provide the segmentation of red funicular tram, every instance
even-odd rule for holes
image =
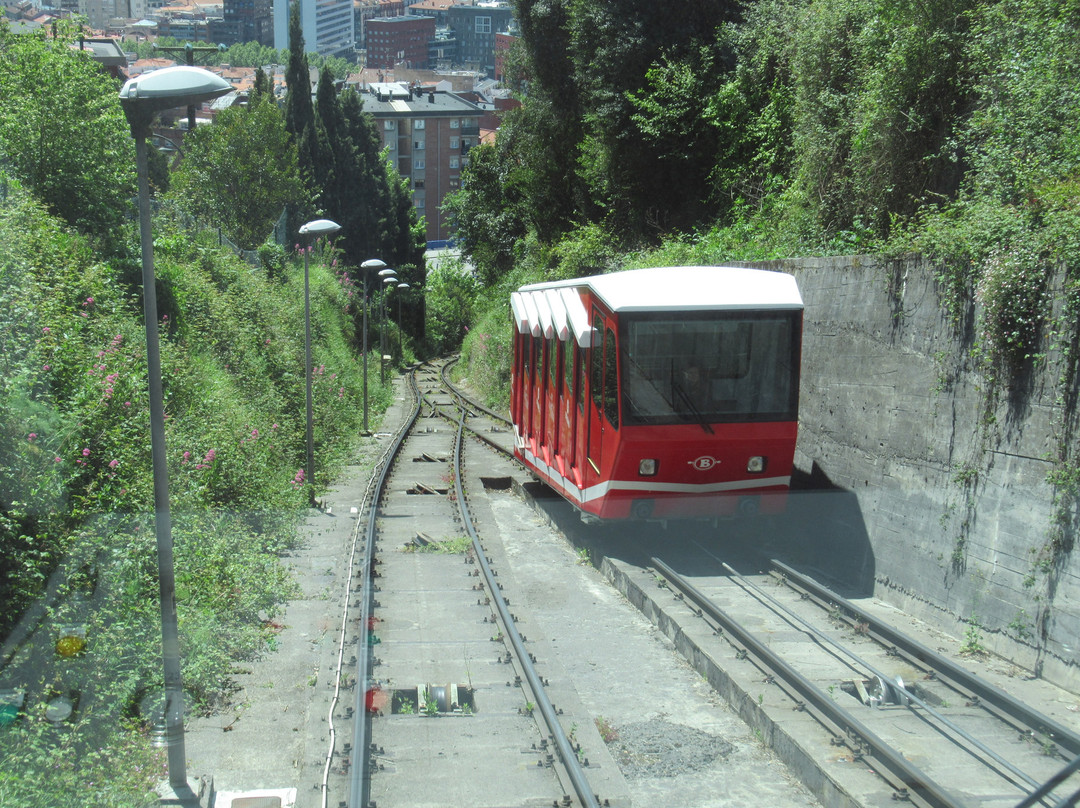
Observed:
[[[584,519],[654,519],[703,518],[782,511],[791,477],[796,435],[803,303],[794,278],[778,272],[728,267],[666,267],[524,286],[510,296],[515,329],[511,403],[516,453],[535,474],[579,508]]]

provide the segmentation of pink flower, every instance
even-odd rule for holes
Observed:
[[[88,306],[93,305],[94,301],[94,297],[87,297],[86,300],[83,305]]]
[[[216,453],[214,449],[209,449],[204,458],[204,463],[209,464],[213,462],[216,457]]]
[[[82,450],[82,454],[84,457],[88,457],[91,453],[90,449],[89,448],[85,448]]]
[[[115,459],[114,459],[109,462],[109,467],[114,469],[119,465],[119,461]]]
[[[63,461],[62,460],[61,457],[57,456],[53,458],[55,463],[59,463]]]
[[[28,437],[28,441],[32,442],[37,438],[37,434],[32,432],[33,433],[29,433]]]
[[[182,464],[187,464],[190,459],[190,451],[184,451],[182,457]]]
[[[129,401],[124,402],[124,404],[125,407],[129,407],[131,406],[131,402]]]
[[[47,372],[51,370],[51,365],[47,364],[43,366],[43,371]]]
[[[251,432],[251,437],[254,438],[258,438],[258,434],[259,434],[257,429],[253,429]]]
[[[49,327],[43,327],[42,330],[44,334],[48,334],[51,332],[50,331]]]

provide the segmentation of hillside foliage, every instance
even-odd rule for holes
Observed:
[[[0,805],[82,807],[91,785],[96,806],[147,805],[147,790],[163,778],[163,751],[151,744],[153,706],[163,690],[141,261],[134,194],[134,147],[118,96],[120,85],[77,48],[73,29],[17,36],[0,20],[0,641]],[[284,205],[316,215],[280,110],[265,98],[193,133],[185,146],[185,167],[170,176],[164,159],[151,164],[156,196],[152,225],[166,424],[165,435],[184,689],[190,710],[214,710],[232,698],[232,674],[239,662],[269,651],[281,626],[274,621],[294,590],[283,556],[293,545],[312,484],[317,493],[354,450],[364,412],[361,299],[356,276],[335,243],[298,239],[285,246],[265,241]],[[304,267],[310,272],[314,469],[305,468]],[[393,249],[415,247],[418,222],[411,208],[382,216],[379,235]],[[58,697],[70,700],[75,710],[61,732],[50,723],[45,707]],[[377,416],[390,400],[378,374],[370,374],[368,403]],[[391,198],[395,174],[376,160],[368,171]],[[221,234],[257,248],[257,266],[235,254]],[[395,322],[388,329],[400,355],[409,348]],[[21,711],[6,701],[12,690],[23,695]]]
[[[495,142],[471,153],[460,191],[448,203],[465,256],[490,287],[524,271],[533,279],[603,271],[635,263],[703,263],[830,254],[919,252],[944,263],[940,281],[956,327],[976,319],[976,356],[998,378],[1007,379],[1044,353],[1048,336],[1075,347],[1080,299],[1080,90],[1074,78],[1080,68],[1080,3],[1076,0],[943,0],[935,3],[883,0],[765,0],[692,4],[702,14],[671,15],[657,4],[599,0],[516,0],[522,36],[510,64],[521,107],[506,114]],[[1065,316],[1058,323],[1047,320],[1047,280],[1053,266],[1067,268]]]

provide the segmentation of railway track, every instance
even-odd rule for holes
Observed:
[[[424,366],[412,372],[416,407],[380,463],[358,530],[354,580],[349,584],[355,596],[347,621],[358,627],[355,659],[342,660],[341,688],[354,691],[351,705],[339,698],[331,711],[331,745],[324,782],[324,805],[329,804],[334,776],[348,780],[348,807],[363,808],[374,805],[562,805],[597,806],[604,803],[589,782],[586,753],[574,733],[588,719],[563,714],[548,695],[546,678],[539,671],[512,609],[512,595],[504,591],[482,542],[469,506],[469,487],[482,484],[464,469],[465,410],[434,367]],[[335,718],[353,727],[348,741],[335,726]],[[476,434],[499,428],[493,423],[471,427]]]
[[[598,770],[586,761],[608,753],[601,741],[584,750],[576,733],[593,722],[590,714],[564,715],[545,694],[549,682],[530,651],[514,593],[505,591],[469,507],[470,493],[486,482],[460,467],[469,436],[482,442],[484,474],[509,478],[519,467],[510,450],[510,424],[450,384],[447,363],[416,370],[414,412],[377,467],[377,482],[358,522],[353,607],[345,622],[364,629],[349,674],[339,677],[350,704],[338,701],[339,742],[327,757],[323,803],[360,808],[401,805],[621,805],[627,797],[603,798],[605,787],[589,783]],[[698,669],[707,641],[688,648],[682,638],[691,623],[712,627],[733,655],[719,664],[751,684],[732,689],[704,675],[751,727],[762,727],[748,713],[772,711],[775,731],[755,729],[826,806],[862,806],[899,800],[936,808],[1075,804],[1078,794],[1064,796],[1080,763],[1061,768],[1080,748],[1076,734],[903,635],[787,566],[776,562],[771,576],[751,579],[729,568],[700,591],[655,557],[652,568],[679,608],[691,610],[687,621],[674,629],[643,608]],[[794,744],[818,748],[789,755],[786,749]],[[789,643],[801,647],[788,661],[783,651]],[[738,621],[724,615],[736,598]],[[348,793],[347,804],[327,796]],[[747,618],[750,602],[760,615]],[[840,646],[857,645],[855,656]],[[806,730],[808,716],[819,730]]]
[[[760,684],[759,708],[810,713],[825,731],[832,753],[821,753],[820,771],[833,779],[836,792],[867,794],[875,789],[854,782],[870,771],[880,777],[893,799],[936,808],[957,808],[970,805],[1074,805],[1080,796],[1080,783],[1072,775],[1079,766],[1080,736],[960,666],[780,562],[773,561],[772,575],[744,576],[725,563],[726,575],[695,584],[657,557],[652,558],[653,569],[667,588],[733,648],[737,661],[756,667]]]

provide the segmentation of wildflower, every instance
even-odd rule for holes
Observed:
[[[114,459],[109,462],[109,467],[114,469],[119,465],[119,461],[115,459]]]
[[[37,434],[32,432],[28,434],[28,441],[32,442],[37,438]]]
[[[82,450],[82,454],[84,457],[88,457],[91,453],[90,449],[87,447]]]
[[[47,335],[48,334],[50,333],[50,328],[48,327],[43,327],[42,329],[43,333]]]
[[[125,401],[124,403],[124,407],[129,407],[131,406],[131,402],[129,401]]]
[[[257,429],[253,429],[251,432],[251,436],[253,439],[258,438],[258,434],[259,434]]]
[[[43,366],[43,371],[48,373],[51,369],[51,365],[47,364]]]
[[[87,297],[86,300],[83,305],[88,306],[93,305],[94,301],[94,299],[91,295],[91,297]]]
[[[204,458],[204,463],[208,464],[213,463],[216,457],[216,453],[214,449],[209,449]]]
[[[58,463],[62,462],[62,461],[61,457],[57,456],[55,457],[54,458],[54,463]]]
[[[182,464],[187,464],[190,459],[190,451],[184,451],[182,457]]]

